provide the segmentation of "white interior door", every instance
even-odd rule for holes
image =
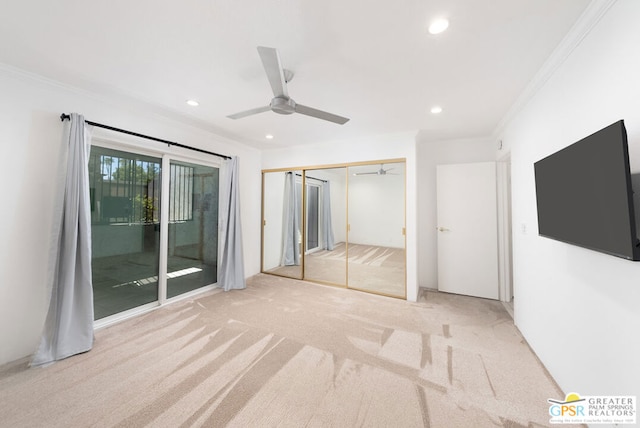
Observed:
[[[485,163],[437,165],[437,208],[438,286],[440,291],[485,298],[498,299],[499,295],[496,175],[496,162],[483,162]]]

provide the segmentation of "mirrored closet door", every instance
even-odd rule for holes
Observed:
[[[262,272],[360,290],[382,295],[406,298],[405,251],[405,161],[402,159],[305,168],[301,170],[263,170]]]
[[[382,163],[377,165],[362,165],[349,167],[349,184],[348,201],[349,223],[348,246],[348,272],[349,276],[348,287],[394,297],[406,297],[405,280],[405,163]]]
[[[304,278],[310,280],[334,285],[347,286],[346,229],[346,168],[340,168],[314,169],[305,171],[305,183],[306,195],[305,216],[306,244],[305,249]]]
[[[281,276],[302,279],[302,243],[303,233],[302,210],[302,171],[291,170],[263,173],[263,209],[262,271]]]

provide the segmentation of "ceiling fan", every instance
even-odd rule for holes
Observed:
[[[380,169],[376,171],[368,172],[355,173],[353,174],[354,176],[367,175],[399,175],[395,173],[388,173],[388,171],[390,171],[394,169],[395,168],[392,168],[384,169],[383,164],[381,164]]]
[[[248,110],[227,116],[232,119],[238,119],[270,110],[276,113],[285,114],[299,113],[305,115],[325,120],[342,125],[350,119],[300,104],[299,104],[289,97],[287,89],[287,84],[293,77],[293,73],[289,70],[283,69],[278,52],[275,48],[258,46],[257,48],[274,95],[269,105]]]

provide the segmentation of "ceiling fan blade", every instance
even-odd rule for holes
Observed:
[[[233,119],[238,119],[257,114],[271,110],[271,106],[263,106],[265,107],[260,107],[248,110],[227,116],[228,118]]]
[[[272,48],[259,46],[257,48],[274,95],[274,97],[280,97],[289,98],[286,83],[284,72],[278,52],[275,48]]]
[[[325,120],[342,125],[349,121],[350,119],[333,114],[306,106],[299,104],[295,104],[295,112],[298,113],[309,116]]]
[[[354,173],[353,175],[357,176],[362,175],[379,175],[378,172],[365,172],[363,173]]]

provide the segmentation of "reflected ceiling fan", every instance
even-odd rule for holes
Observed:
[[[380,164],[380,169],[376,171],[368,172],[355,173],[353,174],[354,176],[367,175],[398,175],[400,174],[392,173],[387,172],[396,168],[392,168],[384,169],[384,164]]]
[[[276,113],[289,115],[287,114],[297,113],[321,119],[342,125],[350,119],[300,104],[299,104],[289,97],[287,89],[287,84],[293,77],[293,73],[289,70],[284,70],[281,64],[280,58],[277,50],[273,48],[259,46],[257,48],[274,95],[269,105],[248,110],[227,116],[232,119],[238,119],[264,112],[270,110]]]

